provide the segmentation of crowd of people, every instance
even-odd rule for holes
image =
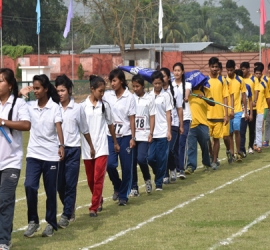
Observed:
[[[238,70],[233,59],[226,62],[226,74],[222,74],[222,65],[218,58],[213,57],[209,59],[209,74],[206,81],[194,84],[185,78],[184,64],[176,62],[172,69],[162,68],[152,73],[151,79],[153,88],[149,93],[145,91],[145,79],[140,75],[133,75],[132,80],[133,93],[129,90],[124,72],[117,68],[111,71],[109,75],[111,90],[106,90],[106,82],[101,76],[90,75],[90,83],[89,96],[79,105],[72,96],[73,82],[65,75],[61,75],[56,78],[54,87],[45,74],[34,76],[32,86],[24,87],[19,91],[13,70],[6,68],[0,69],[0,241],[0,250],[10,250],[15,202],[15,193],[21,171],[23,156],[22,131],[30,131],[26,155],[26,177],[24,182],[27,204],[28,227],[23,236],[30,238],[41,228],[38,213],[38,191],[42,174],[47,198],[46,203],[46,220],[48,224],[42,233],[42,237],[51,237],[58,228],[66,228],[75,218],[76,189],[78,180],[81,154],[84,164],[88,183],[92,196],[89,212],[90,217],[96,217],[103,208],[103,199],[102,194],[106,170],[114,188],[112,199],[122,206],[126,205],[130,197],[139,196],[137,165],[139,165],[145,184],[146,193],[162,191],[164,186],[179,179],[185,179],[197,169],[197,144],[201,145],[202,163],[206,171],[217,170],[221,164],[218,159],[220,148],[220,138],[224,140],[228,163],[241,162],[248,154],[261,153],[263,147],[269,146],[270,130],[270,116],[268,110],[270,106],[270,79],[263,74],[264,66],[260,61],[254,64],[254,75],[250,71],[249,62],[242,62]],[[63,205],[62,214],[58,222],[56,217],[57,205],[57,192]],[[33,90],[36,100],[26,102],[22,97],[26,97]],[[247,126],[249,127],[248,148],[245,147]],[[122,177],[116,169],[121,166]],[[151,168],[155,179],[151,178]],[[170,79],[172,70],[174,78]],[[265,141],[262,140],[265,131]]]

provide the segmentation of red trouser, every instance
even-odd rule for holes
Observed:
[[[107,165],[108,156],[107,155],[105,156],[101,156],[95,159],[89,160],[84,160],[85,168],[87,177],[88,185],[92,193],[92,203],[88,210],[91,210],[97,212],[98,207],[99,207],[103,200],[102,195],[104,181]]]

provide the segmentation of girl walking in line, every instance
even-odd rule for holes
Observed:
[[[169,144],[169,152],[167,166],[166,174],[163,181],[163,184],[168,184],[171,182],[175,182],[177,177],[176,174],[176,167],[178,156],[178,151],[177,151],[179,147],[177,147],[176,143],[180,134],[183,132],[183,113],[182,106],[183,100],[182,95],[181,95],[177,86],[173,86],[171,81],[170,78],[170,70],[167,68],[161,68],[160,70],[163,75],[164,82],[163,87],[164,91],[170,90],[171,95],[173,108],[171,112],[171,128],[172,138]]]
[[[163,179],[166,173],[167,164],[169,149],[169,143],[171,140],[171,111],[173,108],[170,94],[164,91],[163,86],[164,82],[162,73],[159,71],[155,71],[151,77],[153,88],[149,95],[156,99],[155,100],[156,109],[155,122],[155,126],[153,136],[153,140],[150,145],[148,157],[148,163],[152,168],[155,175],[155,179],[156,191],[162,191]]]
[[[103,200],[102,195],[103,187],[109,153],[107,133],[107,126],[111,134],[114,145],[114,151],[118,153],[120,149],[117,142],[114,130],[113,120],[110,106],[107,102],[102,100],[105,90],[105,80],[98,76],[92,75],[90,77],[90,82],[91,94],[87,97],[85,101],[81,103],[82,106],[86,115],[87,122],[90,133],[95,150],[95,154],[90,154],[89,144],[84,136],[82,139],[82,157],[84,161],[86,174],[87,175],[88,185],[92,193],[92,200],[90,208],[89,206],[90,217],[96,217],[98,212],[102,211]]]
[[[59,75],[55,81],[55,86],[60,99],[60,107],[63,120],[62,127],[65,143],[65,158],[59,163],[58,182],[58,191],[60,199],[63,205],[63,211],[60,219],[57,225],[61,228],[66,228],[69,224],[71,216],[74,222],[75,216],[76,191],[80,167],[81,145],[81,139],[80,135],[82,133],[87,143],[90,147],[88,152],[94,159],[95,151],[91,139],[85,113],[83,107],[79,104],[75,103],[72,93],[73,83],[66,75]]]
[[[6,68],[0,68],[0,126],[1,130],[4,130],[4,133],[0,131],[0,249],[7,250],[11,249],[11,236],[15,205],[15,198],[16,188],[19,180],[22,164],[23,150],[22,131],[29,131],[31,126],[29,112],[26,104],[24,100],[18,97],[18,85],[14,76],[14,72],[10,69]],[[4,134],[8,136],[11,141],[10,143]]]
[[[59,104],[59,97],[55,88],[50,82],[48,78],[45,74],[40,75],[35,75],[33,78],[33,91],[37,101],[31,101],[27,103],[32,125],[30,132],[30,136],[27,149],[26,162],[26,172],[25,187],[28,211],[28,227],[24,234],[25,237],[31,237],[40,229],[38,211],[38,192],[41,174],[43,174],[43,179],[45,191],[47,196],[46,205],[46,220],[48,224],[42,234],[43,237],[49,237],[53,235],[55,230],[57,230],[57,221],[56,217],[57,211],[57,178],[59,161],[64,160],[64,141],[61,124],[62,120],[61,112]],[[27,91],[30,92],[31,88]]]
[[[119,200],[119,205],[124,207],[127,203],[129,194],[131,190],[132,178],[132,165],[133,149],[136,145],[135,130],[135,125],[136,103],[133,94],[128,89],[128,88],[124,72],[119,69],[115,69],[110,72],[109,77],[110,83],[111,81],[112,90],[106,91],[103,98],[104,101],[108,102],[112,110],[115,132],[119,146],[120,144],[120,151],[116,152],[114,148],[114,142],[111,134],[108,135],[109,153],[107,171],[114,188],[113,200]],[[118,172],[116,169],[118,165],[118,157],[119,155],[122,172],[122,179],[119,178]]]
[[[132,84],[134,93],[134,97],[136,101],[136,115],[135,119],[136,137],[136,145],[133,150],[133,173],[132,188],[130,196],[139,196],[138,184],[137,163],[139,164],[146,186],[146,192],[149,193],[152,191],[152,187],[150,174],[148,165],[147,160],[149,145],[152,141],[153,137],[153,133],[155,125],[155,116],[156,112],[155,103],[155,99],[147,93],[144,92],[144,78],[139,75],[135,75],[132,79]]]
[[[187,137],[189,132],[190,126],[192,119],[190,108],[190,106],[188,100],[192,87],[191,83],[185,81],[184,69],[184,65],[182,63],[178,62],[173,65],[173,71],[175,79],[172,83],[173,86],[177,86],[183,98],[183,131],[180,135],[176,143],[176,150],[178,150],[179,162],[178,160],[179,164],[177,167],[177,177],[181,179],[186,179],[185,170],[185,162],[187,147]]]

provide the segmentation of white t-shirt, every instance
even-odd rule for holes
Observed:
[[[184,122],[185,120],[189,120],[191,121],[192,119],[190,107],[189,102],[185,102],[185,108],[183,110],[183,118]],[[178,88],[183,99],[184,94],[183,92],[182,83],[178,86],[175,82],[174,80],[172,83],[172,85],[177,87]],[[189,89],[190,91],[192,90],[192,86],[190,82],[185,82],[185,89]]]
[[[23,150],[23,146],[22,131],[15,130],[13,129],[11,135],[9,127],[3,126],[4,129],[8,136],[12,140],[11,144],[7,141],[2,132],[0,132],[0,171],[9,168],[21,169],[22,165]],[[30,117],[26,103],[23,99],[17,98],[16,102],[13,108],[12,121],[30,121]],[[5,120],[8,120],[8,115],[13,103],[14,97],[12,94],[8,99],[6,103],[3,106],[0,101],[0,117]]]
[[[64,140],[65,146],[72,147],[80,147],[81,145],[80,141],[81,137],[80,138],[80,133],[85,134],[89,133],[89,130],[88,125],[86,120],[86,116],[83,107],[79,104],[75,103],[73,98],[71,98],[69,103],[65,110],[64,109],[61,104],[61,102],[59,105],[61,109],[61,112],[63,120],[62,127],[64,138]]]
[[[172,120],[171,125],[179,127],[180,123],[180,122],[177,109],[180,108],[182,108],[183,99],[183,95],[180,92],[178,87],[177,86],[173,86],[174,93],[174,97],[176,101],[176,105],[173,109],[171,113]],[[174,107],[174,104],[172,96],[170,89],[170,86],[167,86],[169,87],[165,90],[164,88],[164,92],[165,91],[169,93],[172,99],[172,104]]]
[[[109,103],[110,106],[112,111],[116,137],[119,137],[131,135],[130,121],[129,117],[136,114],[136,105],[134,97],[132,93],[126,88],[123,94],[120,98],[117,98],[117,97],[114,90],[110,90],[106,91],[102,99]],[[108,135],[110,135],[109,130],[108,131]]]
[[[81,103],[81,105],[86,115],[86,118],[89,129],[90,134],[95,151],[95,158],[106,155],[109,155],[108,143],[107,132],[108,126],[106,125],[110,125],[113,123],[113,119],[110,106],[105,100],[103,103],[106,111],[102,114],[102,102],[100,101],[97,102],[96,107],[92,104],[88,96],[85,101]],[[83,135],[82,138],[82,159],[87,160],[92,159],[90,155],[90,147]]]
[[[136,136],[136,141],[148,141],[148,137],[150,132],[150,116],[152,116],[156,114],[156,110],[154,97],[149,95],[150,94],[146,93],[141,97],[137,96],[134,92],[134,96],[136,103],[136,108],[135,125],[136,133],[135,138]]]
[[[36,158],[37,159],[47,161],[59,161],[58,151],[59,147],[58,137],[57,139],[56,124],[58,122],[62,122],[62,118],[61,113],[60,106],[56,103],[50,98],[45,106],[41,109],[38,105],[38,100],[32,101],[27,102],[30,116],[31,120],[31,125],[30,136],[27,149],[27,153],[26,157]]]
[[[155,100],[156,109],[155,122],[155,127],[153,135],[153,138],[162,138],[167,137],[168,127],[166,116],[166,112],[173,109],[172,101],[171,99],[171,95],[167,92],[165,92],[163,88],[158,96],[154,93],[154,89],[150,92],[150,96],[151,96],[156,99]]]

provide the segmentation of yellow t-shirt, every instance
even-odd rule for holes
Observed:
[[[234,95],[234,113],[242,112],[241,97],[241,93],[246,93],[246,86],[244,81],[243,78],[235,74],[233,79],[232,79],[227,76],[226,78],[229,83],[229,93]]]
[[[254,93],[255,85],[256,79],[255,81],[255,76],[251,75],[247,78],[244,78],[245,83],[249,85],[252,93],[252,101],[254,101],[254,95],[255,97]],[[252,110],[256,110],[256,106],[252,108],[254,109]]]
[[[205,100],[201,99],[201,98],[190,95],[189,97],[189,101],[192,118],[191,128],[193,128],[201,124],[208,126],[207,115],[208,105]],[[209,88],[204,87],[203,90],[192,90],[192,93],[197,94],[201,94],[205,96],[207,98],[212,98],[211,92]]]
[[[208,82],[210,85],[210,90],[212,94],[213,99],[218,102],[223,103],[224,103],[224,98],[229,97],[229,93],[226,79],[222,76],[218,76],[218,78],[210,78],[208,75]],[[207,119],[210,120],[220,121],[223,122],[224,118],[225,109],[223,106],[219,105],[212,106],[208,105]]]
[[[266,102],[266,98],[269,98],[269,90],[267,85],[265,81],[261,80],[260,82],[259,79],[256,83],[255,87],[256,88],[254,89],[259,91],[258,96],[257,102],[256,104],[257,114],[264,114],[264,110],[267,106]]]

